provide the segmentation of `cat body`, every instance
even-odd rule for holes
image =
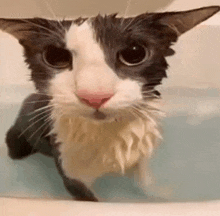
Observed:
[[[118,173],[123,174],[133,169],[137,170],[140,185],[146,184],[146,179],[143,174],[145,167],[144,161],[150,157],[160,138],[159,120],[162,115],[158,107],[160,99],[160,93],[154,89],[166,76],[167,63],[165,57],[174,53],[170,47],[178,38],[182,34],[213,15],[220,10],[219,5],[182,12],[154,13],[147,13],[131,18],[118,18],[116,14],[105,16],[100,15],[90,18],[81,18],[74,20],[55,21],[37,18],[31,19],[0,19],[0,28],[16,37],[23,46],[27,64],[31,70],[31,79],[35,85],[37,93],[30,96],[25,100],[16,121],[7,134],[6,139],[10,157],[18,159],[39,151],[43,153],[54,157],[59,171],[63,178],[65,186],[77,200],[98,201],[89,188],[95,179],[107,173]]]

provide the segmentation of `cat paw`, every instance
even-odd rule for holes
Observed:
[[[13,159],[21,159],[28,156],[28,155],[33,154],[36,152],[27,141],[23,135],[22,136],[20,131],[21,130],[19,130],[12,128],[7,132],[6,139],[6,143],[8,148],[8,152],[9,156]]]

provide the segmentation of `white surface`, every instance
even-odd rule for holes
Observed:
[[[4,216],[27,216],[31,215],[38,216],[36,215],[44,216],[51,215],[51,212],[55,216],[68,216],[70,215],[79,216],[83,215],[88,216],[125,216],[123,215],[130,216],[144,216],[148,215],[153,216],[212,216],[220,215],[220,202],[191,203],[187,203],[151,204],[141,203],[133,205],[134,204],[130,204],[94,203],[77,202],[65,201],[40,200],[14,199],[10,199],[0,198],[0,209]]]
[[[176,46],[176,50],[177,54],[168,60],[171,66],[169,70],[169,79],[165,80],[163,88],[165,105],[164,108],[168,113],[169,117],[164,124],[165,136],[163,144],[152,163],[152,167],[156,178],[156,182],[149,192],[157,196],[172,200],[189,200],[220,199],[219,180],[220,180],[219,171],[220,139],[219,135],[220,121],[218,117],[220,112],[219,94],[220,64],[219,66],[220,46],[219,37],[220,27],[215,26],[207,27],[201,26],[183,36]],[[54,169],[53,161],[42,156],[36,155],[26,160],[14,162],[7,157],[7,153],[4,144],[4,135],[6,131],[11,124],[18,110],[19,104],[33,89],[32,84],[27,81],[27,77],[28,71],[22,62],[20,56],[21,50],[15,40],[9,39],[10,47],[4,42],[0,49],[0,102],[0,112],[1,126],[0,137],[1,149],[0,153],[1,165],[0,174],[1,194],[6,195],[26,197],[66,198],[70,197],[66,192],[58,175]],[[171,215],[170,212],[174,211],[173,215],[218,215],[219,208],[220,204],[216,201],[213,206],[206,203],[195,204],[158,204],[159,206],[152,205],[147,207],[147,212],[151,215]],[[112,192],[113,187],[104,191],[110,196],[117,192],[124,183],[121,180],[122,184]],[[125,204],[112,213],[116,216],[116,212],[122,215],[125,210]],[[21,74],[17,74],[17,68],[24,68],[20,70]],[[8,64],[2,64],[7,58]],[[98,184],[105,185],[106,181]],[[111,209],[116,208],[116,205],[111,207]],[[82,209],[78,210],[82,213]]]

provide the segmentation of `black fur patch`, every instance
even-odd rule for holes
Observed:
[[[139,16],[132,18],[117,18],[116,14],[115,14],[102,17],[99,15],[92,20],[92,25],[95,31],[96,40],[100,43],[104,51],[106,57],[106,61],[116,72],[120,77],[125,78],[129,77],[129,78],[140,81],[152,87],[160,84],[162,79],[167,76],[165,70],[167,69],[168,65],[165,59],[169,51],[171,55],[174,54],[170,52],[170,45],[177,40],[177,36],[176,32],[169,28],[157,22],[157,16],[154,14],[143,14]],[[141,65],[135,66],[130,67],[125,65],[119,61],[117,53],[127,47],[133,43],[137,43],[143,45],[148,48],[149,55],[149,59]]]
[[[31,19],[31,22],[34,23],[30,32],[31,36],[19,41],[24,46],[25,50],[25,54],[26,60],[32,72],[31,76],[31,80],[33,80],[38,90],[44,90],[47,86],[47,80],[51,79],[54,75],[54,69],[47,66],[42,60],[42,53],[48,46],[53,45],[60,48],[65,48],[66,45],[64,40],[65,36],[65,32],[71,25],[72,21],[63,21],[61,22],[36,18],[37,19]]]
[[[53,45],[60,48],[65,48],[66,44],[65,43],[65,36],[66,32],[70,27],[73,21],[66,20],[60,21],[51,20],[40,18],[33,18],[29,19],[0,19],[0,27],[5,31],[13,35],[18,39],[20,44],[24,46],[24,55],[29,67],[31,70],[31,80],[33,80],[37,89],[40,91],[44,91],[47,86],[48,80],[52,78],[54,74],[54,70],[46,65],[42,60],[42,53],[48,46]]]

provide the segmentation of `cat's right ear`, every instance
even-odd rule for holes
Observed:
[[[26,37],[27,39],[30,34],[31,25],[30,22],[29,24],[27,19],[9,19],[1,18],[0,21],[0,30],[4,31],[5,32],[10,34],[16,38],[20,41],[20,40],[24,40]]]
[[[16,38],[18,40],[20,44],[26,47],[30,47],[33,49],[34,47],[38,47],[40,45],[55,42],[59,43],[63,43],[65,35],[65,29],[71,24],[71,20],[70,22],[65,22],[40,18],[10,19],[0,18],[0,30],[1,30],[10,34]]]

